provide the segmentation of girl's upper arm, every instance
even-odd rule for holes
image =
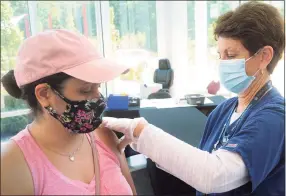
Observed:
[[[137,195],[136,189],[130,172],[126,159],[126,158],[124,153],[120,154],[120,152],[118,156],[119,159],[122,173],[126,179],[130,186],[132,190],[133,194],[133,195]]]
[[[129,169],[126,159],[125,154],[123,153],[121,154],[118,149],[117,146],[119,142],[119,140],[115,134],[115,133],[110,130],[106,128],[101,128],[96,130],[96,134],[100,137],[99,138],[103,140],[103,141],[115,154],[117,156],[120,163],[121,171],[123,175],[126,179],[131,188],[134,195],[137,195],[135,186],[131,175]]]
[[[1,195],[33,195],[34,193],[33,182],[31,174],[27,164],[21,151],[17,145],[12,141],[8,142],[2,146],[1,151]]]

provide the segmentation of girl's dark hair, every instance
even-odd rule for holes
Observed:
[[[3,86],[8,93],[10,95],[15,98],[25,100],[29,106],[32,110],[35,116],[36,115],[40,114],[42,111],[40,106],[35,95],[35,87],[41,83],[45,83],[49,84],[52,88],[60,92],[62,92],[63,84],[66,80],[72,78],[72,77],[62,72],[43,78],[31,83],[27,84],[20,88],[17,85],[14,74],[14,70],[10,70],[9,72],[2,77],[1,81]]]

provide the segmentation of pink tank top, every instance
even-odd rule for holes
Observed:
[[[19,147],[22,151],[32,175],[35,195],[95,195],[95,178],[88,184],[78,180],[72,180],[65,176],[51,163],[30,134],[27,128],[11,138]],[[104,144],[95,137],[96,146],[98,151],[100,170],[100,177],[101,195],[133,195],[132,191],[121,171],[119,161],[116,155]]]

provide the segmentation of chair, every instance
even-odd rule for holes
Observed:
[[[160,59],[159,62],[159,68],[155,70],[154,74],[154,78],[153,79],[155,83],[157,83],[162,84],[162,88],[165,89],[169,89],[173,84],[174,76],[174,72],[172,68],[171,67],[170,63],[168,59]]]
[[[162,89],[157,92],[150,94],[147,99],[162,99],[171,98],[171,95],[167,92]]]

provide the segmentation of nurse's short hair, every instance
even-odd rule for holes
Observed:
[[[264,3],[252,1],[250,2],[244,3],[233,11],[230,11],[220,16],[216,22],[214,32],[214,36],[216,40],[220,37],[231,38],[240,40],[245,48],[250,52],[250,55],[254,55],[258,50],[264,46],[271,46],[274,51],[273,58],[267,67],[268,72],[271,74],[276,66],[278,62],[281,58],[285,47],[285,35],[284,26],[285,24],[281,13],[274,6]]]

